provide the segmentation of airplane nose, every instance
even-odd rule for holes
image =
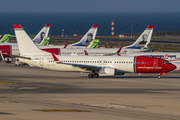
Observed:
[[[169,62],[170,66],[169,64],[169,70],[171,71],[176,69],[177,68],[174,64],[170,63]]]

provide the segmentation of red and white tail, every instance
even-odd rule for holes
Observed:
[[[87,46],[92,42],[93,42],[96,36],[97,30],[98,29],[98,25],[96,24],[94,24],[90,29],[83,37],[79,42],[69,45],[70,46]]]
[[[51,24],[46,24],[36,36],[34,37],[33,42],[35,43],[39,43],[47,37],[48,37],[49,31]]]
[[[154,27],[154,25],[149,25],[145,30],[134,43],[134,44],[131,45],[124,48],[148,48],[148,46],[150,42],[152,35]]]
[[[25,56],[38,55],[49,55],[50,53],[45,52],[39,49],[34,43],[31,39],[19,24],[15,24],[13,25],[17,41],[20,53],[21,56]]]

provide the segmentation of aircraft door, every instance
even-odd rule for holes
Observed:
[[[158,67],[158,60],[156,59],[154,59],[153,67],[154,65],[154,67]]]
[[[106,65],[106,60],[103,60],[103,65]]]
[[[39,63],[41,67],[42,65],[43,67],[43,63],[44,61],[43,60],[45,59],[41,58],[40,59]]]
[[[99,60],[99,65],[102,65],[102,60]]]

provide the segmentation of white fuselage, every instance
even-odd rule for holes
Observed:
[[[134,72],[134,57],[130,56],[131,57],[125,57],[111,56],[113,57],[105,56],[98,56],[94,57],[90,56],[65,56],[60,55],[56,57],[58,57],[60,62],[70,64],[75,64],[88,65],[93,66],[110,68],[114,68],[120,72]],[[86,72],[86,70],[78,67],[75,67],[71,65],[61,64],[57,64],[54,60],[52,56],[31,56],[32,59],[31,60],[20,58],[19,57],[20,61],[24,62],[30,65],[31,66],[41,67],[41,68],[53,70],[62,71],[79,71]],[[121,62],[121,64],[117,63],[114,62],[117,61]],[[87,72],[89,72],[88,70]]]
[[[120,49],[118,48],[98,48],[94,49],[84,48],[76,48],[72,49],[68,48],[59,48],[59,54],[62,55],[71,55],[73,54],[84,55],[84,50],[86,50],[87,51],[89,55],[95,55],[95,56],[99,55],[114,54]],[[138,52],[145,50],[146,49],[126,49],[126,47],[123,47],[121,50],[120,54],[122,55],[126,55]],[[17,45],[12,45],[11,49],[12,49],[11,51],[12,55],[19,55],[19,49]],[[51,48],[49,49],[54,48],[58,48],[55,46],[41,46],[37,45],[40,49],[44,49],[49,48],[47,49]]]

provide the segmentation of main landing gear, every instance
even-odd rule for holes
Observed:
[[[159,80],[161,77],[161,75],[158,75]]]
[[[91,73],[87,76],[90,78],[94,78],[92,77],[97,78],[99,77],[99,74],[97,73]]]

